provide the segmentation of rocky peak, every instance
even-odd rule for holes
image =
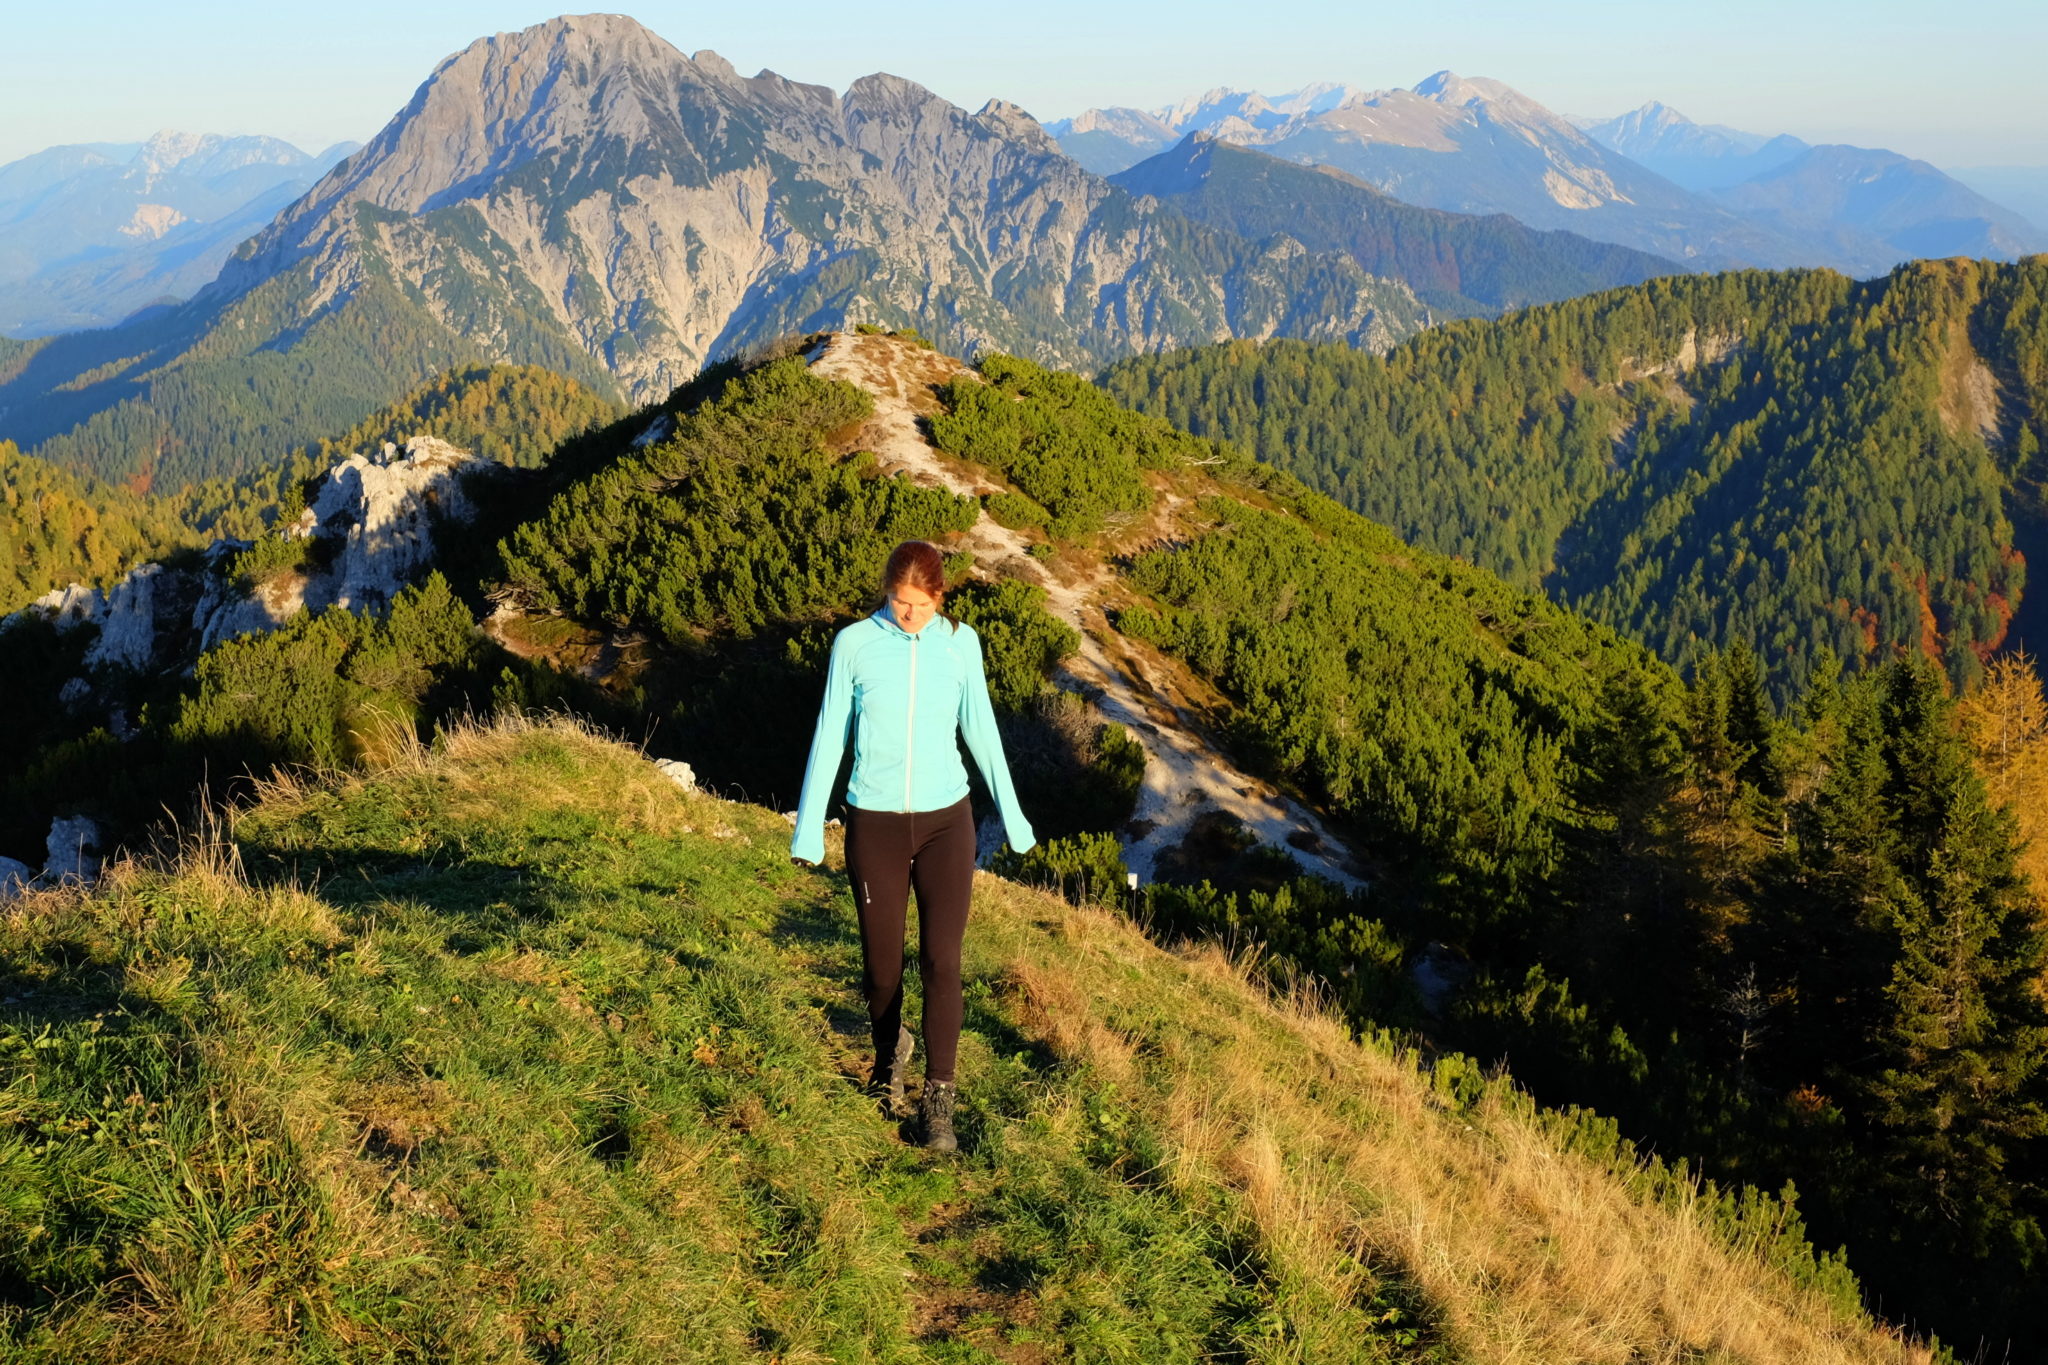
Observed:
[[[1430,76],[1413,88],[1413,94],[1447,107],[1463,109],[1494,122],[1537,130],[1580,148],[1593,149],[1593,143],[1575,126],[1543,105],[1502,82],[1488,78],[1467,78],[1445,69]]]
[[[137,169],[149,173],[162,173],[218,143],[216,136],[161,129],[147,140],[130,163]]]
[[[375,457],[356,454],[331,469],[291,535],[339,538],[341,549],[329,569],[309,580],[303,599],[309,607],[336,605],[353,610],[383,610],[405,585],[418,577],[433,557],[437,526],[468,521],[475,511],[463,487],[463,476],[479,466],[474,457],[431,435],[410,439],[402,449],[387,443]]]
[[[202,178],[216,176],[253,165],[302,166],[311,161],[301,149],[279,139],[265,136],[230,136],[162,130],[146,141],[128,165],[130,172],[150,176],[174,173]]]
[[[1056,155],[1060,154],[1058,145],[1035,118],[1018,105],[999,99],[990,99],[974,116],[977,121],[1006,138],[1030,146],[1039,151]]]
[[[740,79],[736,70],[729,61],[711,49],[701,49],[689,56],[689,62],[708,78],[719,78],[736,81]]]
[[[956,108],[941,97],[913,81],[892,74],[879,72],[861,78],[852,83],[841,102],[850,118],[875,119],[910,122],[936,105],[949,111]]]
[[[1419,82],[1412,88],[1415,94],[1444,104],[1461,105],[1484,101],[1486,96],[1478,90],[1476,83],[1467,80],[1448,69],[1442,69]]]
[[[247,594],[227,571],[246,542],[216,541],[198,566],[174,569],[146,562],[104,591],[76,584],[47,593],[21,613],[43,617],[63,631],[92,623],[100,632],[84,658],[89,668],[157,669],[243,633],[276,629],[301,609],[380,610],[430,565],[441,529],[469,521],[475,510],[464,485],[469,474],[497,468],[432,436],[421,436],[371,455],[355,454],[328,470],[298,522],[282,530],[284,538],[330,541],[334,552],[315,556],[321,567],[298,571]]]
[[[351,206],[360,201],[411,215],[450,201],[538,156],[609,136],[630,144],[655,140],[673,125],[682,91],[730,79],[731,68],[713,53],[702,67],[630,18],[611,14],[557,18],[517,32],[482,38],[441,62],[404,107],[361,152],[342,162],[237,255],[217,287],[235,291],[313,251],[320,239],[348,228]]]

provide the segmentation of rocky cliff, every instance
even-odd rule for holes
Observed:
[[[0,432],[55,462],[174,484],[272,460],[280,444],[341,428],[413,384],[458,365],[504,361],[541,365],[636,401],[657,401],[712,359],[788,333],[861,322],[915,327],[956,353],[997,348],[1063,367],[1091,367],[1123,354],[1233,338],[1291,335],[1383,349],[1429,320],[1408,286],[1372,276],[1347,255],[1313,253],[1285,235],[1251,241],[1120,190],[1071,161],[1025,111],[995,100],[972,114],[897,76],[871,75],[841,94],[765,72],[745,78],[712,52],[687,56],[627,18],[585,15],[480,40],[442,63],[384,129],[249,242],[190,305],[107,332],[64,337],[0,369]]]
[[[660,397],[716,353],[836,317],[912,323],[960,349],[1001,346],[1070,365],[1200,339],[1285,332],[1385,345],[1420,320],[1413,296],[1338,259],[1311,259],[1283,244],[1259,246],[1172,220],[1074,165],[1026,112],[996,100],[972,115],[906,79],[876,74],[840,94],[766,72],[745,78],[712,52],[687,56],[629,19],[591,15],[481,40],[443,63],[375,140],[281,216],[223,275],[219,289],[236,292],[308,260],[341,296],[371,250],[416,282],[430,310],[449,323],[472,321],[475,294],[498,286],[503,303],[536,303],[640,398]],[[1315,306],[1302,306],[1303,286],[1324,282]],[[434,263],[458,259],[463,270],[437,274]]]

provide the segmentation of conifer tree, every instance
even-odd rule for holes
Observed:
[[[1875,1058],[1858,1079],[1860,1108],[1879,1134],[1871,1175],[1890,1203],[1928,1241],[1958,1259],[1975,1260],[1996,1253],[2031,1262],[2043,1254],[2043,1229],[2025,1205],[2041,1184],[2024,1159],[2048,1130],[2048,1073],[2042,1069],[2048,1014],[2036,985],[2048,970],[2048,939],[2017,871],[2014,820],[1991,806],[1970,759],[1943,677],[1921,661],[1890,664],[1881,679],[1889,772],[1885,806],[1892,825],[1897,872],[1884,890],[1880,910],[1895,950],[1879,1018],[1870,1038]]]

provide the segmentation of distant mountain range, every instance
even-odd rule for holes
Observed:
[[[2048,228],[2048,165],[1988,165],[1952,168],[1952,174],[1971,188],[2010,208],[2038,227]]]
[[[1724,127],[1695,124],[1667,106],[1654,102],[1617,118],[1586,125],[1585,131],[1597,141],[1747,217],[1830,250],[1855,273],[1867,273],[1909,258],[1961,256],[2009,259],[2048,247],[2048,235],[2021,214],[1998,204],[1930,164],[1889,151],[1836,144],[1815,146],[1785,134],[1768,139]]]
[[[193,301],[116,328],[0,350],[0,434],[53,461],[145,487],[168,487],[269,462],[283,449],[351,424],[433,373],[495,360],[546,366],[614,397],[660,399],[711,360],[789,333],[860,322],[916,327],[953,351],[1003,350],[1062,367],[1091,367],[1127,354],[1241,337],[1288,335],[1383,349],[1433,320],[1407,273],[1451,312],[1469,314],[1670,272],[1671,262],[1498,220],[1479,224],[1395,205],[1362,185],[1315,176],[1315,190],[1356,201],[1316,227],[1195,189],[1193,171],[1126,189],[1080,167],[1023,111],[995,100],[973,115],[894,75],[868,76],[842,95],[766,72],[745,78],[712,52],[687,56],[627,18],[567,18],[482,40],[443,62],[379,135],[288,206]],[[1364,216],[1434,245],[1373,242]]]
[[[1477,217],[1404,205],[1344,171],[1283,160],[1196,132],[1172,148],[1110,178],[1134,194],[1153,196],[1182,214],[1255,240],[1286,235],[1313,251],[1342,253],[1372,274],[1403,280],[1437,313],[1456,316],[1487,315],[1532,303],[1553,301],[1684,270],[1665,258],[1559,231],[1538,231],[1504,215]]]
[[[1721,125],[1699,125],[1664,104],[1653,101],[1625,114],[1606,120],[1581,121],[1580,126],[1595,141],[1636,161],[1691,192],[1721,190],[1791,162],[1810,149],[1809,144],[1789,135],[1766,137]]]
[[[1589,138],[1569,121],[1497,81],[1466,79],[1443,70],[1409,90],[1367,91],[1320,87],[1315,97],[1285,96],[1275,101],[1242,92],[1215,91],[1197,101],[1150,112],[1125,109],[1093,111],[1046,128],[1065,148],[1077,132],[1095,135],[1067,149],[1105,174],[1124,170],[1194,131],[1290,160],[1335,167],[1408,204],[1467,214],[1507,214],[1534,228],[1572,231],[1704,268],[1804,263],[1808,254],[1797,241],[1700,198]]]
[[[1464,213],[1507,213],[1534,227],[1568,230],[1685,262],[1695,268],[1825,266],[1868,277],[1912,257],[1962,255],[2009,258],[2048,247],[2048,233],[1928,164],[1880,150],[1822,146],[1694,123],[1660,103],[1580,127],[1499,81],[1463,78],[1444,70],[1408,90],[1370,91],[1325,84],[1273,98],[1223,89],[1161,109],[1099,108],[1046,126],[1070,156],[1103,174],[1117,174],[1197,132],[1291,160],[1341,169],[1406,203]]]
[[[187,298],[213,279],[236,245],[262,227],[360,144],[340,143],[312,156],[277,138],[162,132],[142,143],[61,145],[0,166],[0,332],[21,337],[110,324],[151,303]]]

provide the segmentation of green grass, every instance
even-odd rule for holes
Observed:
[[[837,880],[792,868],[778,816],[651,783],[630,757],[567,731],[471,740],[463,763],[424,761],[372,780],[285,788],[237,822],[233,840],[246,871],[126,869],[98,894],[43,898],[10,922],[0,955],[0,1340],[9,1359],[618,1360],[705,1358],[1161,1361],[1294,1358],[1258,1253],[1208,1210],[1176,1195],[1156,1173],[1160,1141],[1096,1077],[1020,1032],[995,937],[970,938],[969,1023],[962,1051],[965,1157],[946,1161],[905,1143],[856,1088],[866,1061],[856,936]]]
[[[925,1154],[859,1094],[868,1059],[857,944],[842,874],[793,867],[783,816],[673,787],[635,753],[561,724],[465,730],[374,775],[277,783],[251,808],[165,865],[120,864],[95,891],[33,894],[0,914],[0,1358],[9,1361],[1011,1361],[1922,1360],[1729,1250],[1687,1213],[1631,1196],[1605,1167],[1553,1145],[1523,1104],[1445,1102],[1405,1055],[1354,1040],[1327,1011],[1268,995],[1215,949],[1167,952],[1117,916],[981,875],[967,942],[959,1157]]]

